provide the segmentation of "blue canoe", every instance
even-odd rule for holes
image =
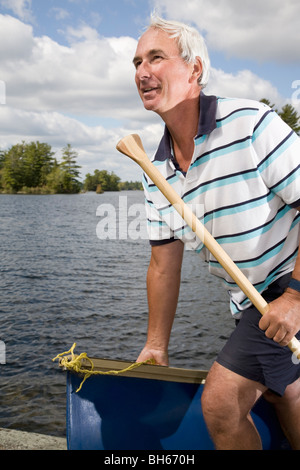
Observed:
[[[81,375],[67,370],[67,441],[69,450],[154,450],[158,451],[171,450],[213,450],[213,444],[209,436],[203,417],[201,406],[201,397],[207,372],[151,365],[143,365],[132,371],[116,375],[94,375],[87,379],[78,393],[77,390],[83,380]],[[288,444],[283,434],[272,406],[261,398],[251,413],[263,443],[263,449],[289,449]],[[93,358],[95,371],[118,371],[126,369],[131,364],[124,361],[117,361]]]

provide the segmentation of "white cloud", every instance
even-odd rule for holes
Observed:
[[[70,13],[66,10],[62,8],[57,7],[53,7],[50,11],[50,14],[53,14],[56,19],[59,20],[63,20],[69,17],[70,15]]]
[[[209,47],[224,52],[230,56],[259,60],[275,60],[282,63],[299,63],[300,27],[299,29],[300,4],[299,0],[263,0],[213,0],[190,0],[186,3],[179,0],[153,0],[154,4],[158,13],[162,14],[171,19],[176,19],[180,21],[192,22],[205,34]]]
[[[222,70],[212,69],[211,72],[210,82],[207,88],[207,92],[215,95],[227,97],[233,97],[248,98],[260,101],[262,98],[266,98],[273,102],[275,102],[279,105],[283,102],[283,98],[279,95],[278,91],[270,82],[259,77],[249,70],[242,70],[235,74],[226,73]]]
[[[69,27],[67,31],[67,36],[69,40],[70,43],[74,42],[79,39],[88,41],[92,41],[94,42],[98,40],[99,39],[99,35],[96,29],[93,28],[83,23],[82,24],[79,28],[77,28]]]
[[[60,45],[47,36],[39,37],[33,36],[31,27],[11,17],[0,15],[0,51],[1,79],[7,83],[7,100],[9,105],[29,110],[52,110],[78,114],[92,114],[104,117],[127,116],[136,114],[131,112],[132,105],[136,106],[138,102],[134,81],[134,71],[132,60],[136,46],[136,40],[129,37],[111,38],[100,38],[95,30],[84,26],[78,30],[68,30],[73,39],[70,47]],[[13,39],[6,44],[5,40],[9,35]]]
[[[0,6],[12,12],[19,18],[24,21],[30,21],[30,22],[34,21],[33,15],[31,9],[32,0],[0,0]]]
[[[19,61],[29,61],[35,42],[33,35],[33,31],[31,26],[25,24],[19,20],[9,16],[0,15],[0,53],[1,75],[5,71],[6,67],[14,66]]]

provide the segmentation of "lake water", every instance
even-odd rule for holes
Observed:
[[[76,342],[76,353],[87,352],[88,356],[134,361],[145,343],[147,323],[146,275],[150,255],[150,246],[145,237],[138,238],[139,227],[136,209],[143,204],[143,192],[134,191],[118,193],[38,196],[0,195],[0,344],[5,344],[5,363],[0,365],[0,427],[65,436],[65,375],[51,358],[68,349]],[[186,251],[184,256],[180,297],[169,349],[171,366],[208,370],[234,326],[230,315],[227,295],[219,280],[209,275],[205,265],[196,254]],[[108,220],[109,239],[103,239],[103,223]],[[131,224],[132,236],[125,236],[127,229]],[[109,214],[109,207],[116,209]],[[118,234],[112,240],[114,231]]]

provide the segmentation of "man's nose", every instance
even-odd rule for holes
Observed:
[[[143,61],[139,66],[136,73],[138,78],[141,80],[144,80],[150,78],[151,74],[151,68],[149,63]]]

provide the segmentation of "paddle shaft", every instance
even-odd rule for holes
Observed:
[[[124,138],[118,143],[117,148],[120,152],[128,156],[140,165],[140,166],[183,219],[229,275],[236,283],[262,315],[268,311],[268,304],[247,278],[212,236],[191,210],[189,206],[185,204],[177,193],[148,158],[144,150],[139,136],[135,135],[131,135]],[[288,346],[293,353],[300,359],[300,343],[295,337],[289,342]]]

